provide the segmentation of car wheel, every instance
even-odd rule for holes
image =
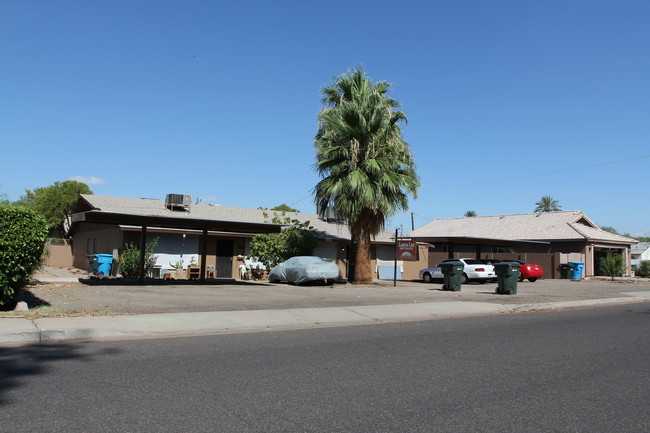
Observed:
[[[523,282],[525,279],[521,274],[519,277],[519,282]],[[534,282],[534,279],[533,280]]]
[[[469,280],[466,274],[463,274],[461,278],[461,284],[466,284],[470,281]]]
[[[434,281],[429,273],[425,273],[423,276],[423,281],[426,283],[431,283]]]
[[[528,280],[531,282],[534,282],[538,279],[536,278],[529,278]]]

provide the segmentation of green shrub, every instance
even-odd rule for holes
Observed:
[[[288,227],[279,233],[267,234],[259,234],[253,237],[251,241],[249,257],[254,257],[266,266],[267,270],[292,257],[297,256],[311,255],[317,244],[317,240],[313,229],[308,222],[303,223],[293,220],[293,226]]]
[[[603,274],[609,276],[613,279],[618,276],[622,276],[624,271],[623,257],[620,255],[609,254],[601,260],[600,265],[600,269]]]
[[[645,261],[641,261],[639,266],[636,271],[636,276],[644,278],[646,278],[650,277],[650,261],[644,260]]]
[[[124,278],[135,278],[139,277],[140,250],[139,246],[134,243],[127,243],[119,258],[120,268],[120,272]],[[154,250],[158,243],[159,238],[156,238],[148,243],[145,248],[145,260],[144,267],[145,275],[151,271],[156,261],[156,257],[154,254]]]
[[[40,266],[44,246],[48,232],[48,226],[45,218],[34,211],[18,207],[0,207],[0,306],[9,306],[13,304],[18,293],[27,283],[34,270]]]

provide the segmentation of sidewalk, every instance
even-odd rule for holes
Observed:
[[[106,316],[41,318],[37,319],[19,318],[0,318],[0,343],[17,342],[24,343],[69,340],[90,340],[201,335],[243,332],[262,332],[266,331],[399,322],[541,310],[572,308],[650,301],[650,291],[625,292],[626,297],[615,298],[530,304],[506,304],[457,301],[414,304],[403,304],[270,310],[254,310]]]
[[[33,274],[32,278],[44,283],[74,283],[78,282],[79,278],[84,278],[88,276],[88,272],[80,272],[75,268],[42,267]]]
[[[392,282],[380,281],[369,287],[345,285],[329,287],[319,286],[295,286],[258,282],[213,286],[85,286],[78,283],[67,283],[68,276],[62,271],[59,276],[49,277],[53,283],[28,288],[30,295],[43,302],[54,315],[67,317],[49,317],[45,314],[20,316],[8,314],[0,319],[0,343],[29,343],[68,340],[91,340],[181,336],[312,328],[440,319],[454,317],[501,314],[529,311],[585,307],[650,301],[650,284],[629,284],[595,281],[541,280],[535,283],[520,283],[517,296],[494,295],[495,284],[465,285],[460,292],[440,291],[440,285],[417,282],[399,282],[397,287],[392,287]]]

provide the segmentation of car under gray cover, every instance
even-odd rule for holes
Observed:
[[[299,284],[314,281],[320,281],[329,282],[339,278],[339,269],[336,264],[319,257],[313,256],[295,256],[275,266],[269,273],[268,277],[270,282],[275,282],[286,281],[292,283]]]

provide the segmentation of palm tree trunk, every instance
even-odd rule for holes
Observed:
[[[373,274],[371,264],[371,252],[370,250],[371,246],[369,236],[362,235],[357,243],[355,272],[353,284],[373,284]]]

